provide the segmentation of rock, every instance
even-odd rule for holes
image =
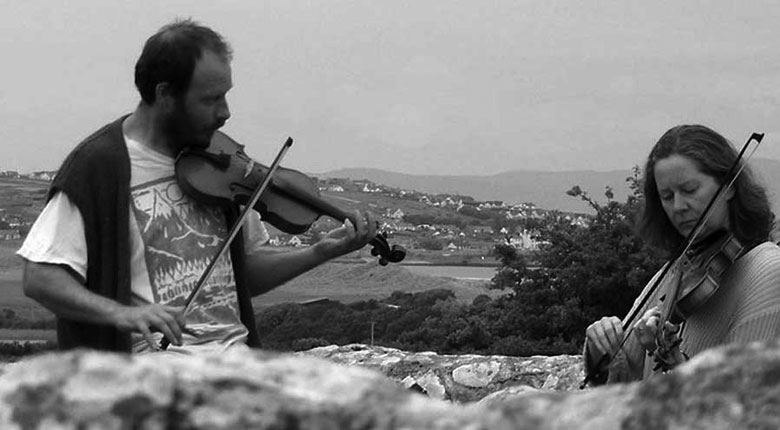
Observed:
[[[643,382],[592,388],[582,391],[554,391],[523,384],[508,387],[477,402],[466,403],[438,400],[417,392],[375,370],[342,364],[305,354],[280,354],[241,348],[215,355],[181,356],[158,354],[135,356],[84,351],[45,354],[29,358],[5,369],[0,379],[0,428],[6,430],[65,429],[165,429],[176,430],[269,429],[326,430],[337,429],[387,430],[414,429],[540,429],[636,429],[759,429],[780,428],[780,342],[727,347],[706,351],[673,372]],[[503,367],[493,374],[490,363],[498,359],[485,357],[486,368],[476,367],[479,381],[502,378]],[[436,361],[436,354],[424,354],[418,359]],[[367,362],[370,356],[358,347],[357,353]],[[404,360],[374,358],[387,364]]]
[[[414,353],[386,347],[352,344],[343,346],[330,346],[315,348],[297,354],[321,357],[341,364],[363,367],[379,371],[390,378],[410,386],[417,383],[430,397],[462,403],[477,401],[493,393],[516,386],[555,391],[566,391],[577,390],[584,377],[580,355],[518,357],[469,355],[438,355],[432,352]]]
[[[489,360],[490,361],[466,364],[458,367],[452,371],[452,377],[455,382],[469,387],[478,388],[485,387],[492,383],[494,378],[500,369],[501,365],[497,361]]]

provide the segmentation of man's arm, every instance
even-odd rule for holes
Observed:
[[[330,232],[314,245],[306,248],[285,252],[277,252],[269,250],[260,250],[247,257],[247,274],[252,296],[260,295],[329,260],[359,249],[366,245],[376,234],[376,222],[369,213],[362,215],[358,212],[355,217],[356,225],[346,219],[343,226]]]
[[[122,331],[136,331],[142,333],[152,347],[156,349],[156,343],[151,335],[151,331],[160,331],[175,344],[181,344],[181,328],[184,324],[181,312],[183,308],[155,304],[143,306],[126,306],[90,291],[79,282],[72,274],[62,267],[57,265],[26,261],[23,280],[23,286],[25,295],[37,301],[59,317],[85,322],[115,326]]]

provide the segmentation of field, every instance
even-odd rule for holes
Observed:
[[[290,302],[298,303],[325,298],[345,303],[386,298],[395,290],[412,293],[437,288],[451,289],[459,300],[469,303],[480,294],[495,296],[502,293],[486,289],[485,282],[414,274],[401,265],[380,266],[369,252],[370,246],[362,250],[321,266],[254,300],[255,308],[260,311],[264,308],[276,304]],[[14,254],[21,245],[20,240],[0,241],[0,316],[7,321],[39,321],[52,319],[54,315],[34,301],[24,296],[21,286],[23,261]],[[5,210],[5,214],[31,222],[40,211],[44,202],[48,183],[40,181],[0,178],[0,210]],[[390,207],[401,207],[407,213],[425,211],[425,205],[415,202],[389,199],[380,195],[362,193],[337,196],[331,195],[325,196],[347,211],[357,208],[382,214]],[[410,249],[405,262],[426,262],[436,264],[485,264],[487,259],[482,260],[482,250],[458,255]],[[32,330],[0,329],[0,341],[22,339],[52,339],[52,331]]]
[[[268,306],[289,302],[298,303],[325,298],[346,303],[385,298],[395,291],[400,291],[412,293],[437,288],[451,289],[459,300],[469,303],[480,294],[495,296],[501,292],[488,290],[482,281],[463,280],[414,274],[402,266],[396,265],[381,266],[374,260],[349,263],[337,262],[327,263],[291,281],[275,290],[254,299],[255,308],[259,311]],[[36,321],[54,318],[52,314],[33,300],[24,296],[21,286],[22,274],[22,260],[14,254],[20,245],[20,241],[0,241],[0,314],[11,312],[21,320]],[[53,332],[43,330],[22,330],[0,329],[0,341],[27,339],[53,339]]]
[[[13,312],[19,319],[31,321],[35,321],[53,318],[53,315],[35,301],[24,296],[21,286],[23,264],[21,258],[15,255],[15,252],[21,244],[21,241],[0,241],[0,313]],[[8,338],[3,336],[1,338]]]
[[[256,309],[284,302],[300,302],[325,298],[346,303],[385,298],[395,291],[412,293],[439,288],[452,290],[460,301],[470,303],[477,295],[486,294],[494,297],[502,293],[486,289],[485,282],[414,274],[404,267],[397,265],[380,266],[375,261],[359,264],[328,263],[309,272],[266,294],[254,299]]]
[[[8,178],[0,177],[0,210],[5,211],[5,218],[17,218],[26,221],[31,221],[35,219],[42,209],[45,202],[45,198],[49,187],[49,183],[44,181],[15,178]]]

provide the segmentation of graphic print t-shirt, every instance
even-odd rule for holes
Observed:
[[[184,195],[175,180],[173,159],[125,138],[132,163],[130,204],[131,282],[133,305],[156,303],[183,305],[185,301],[228,233],[223,213],[219,209],[198,204]],[[169,345],[168,351],[186,353],[199,351],[220,350],[232,345],[245,343],[247,331],[239,319],[236,290],[229,252],[225,252],[199,293],[186,316],[186,331],[183,336],[184,346]],[[67,265],[85,281],[87,274],[87,254],[83,220],[77,208],[64,193],[59,192],[49,201],[34,224],[17,254],[32,262]],[[269,237],[257,213],[252,211],[243,224],[245,252],[249,255],[259,250]],[[134,352],[149,352],[149,346],[140,334],[133,334]],[[156,334],[157,343],[163,335]]]
[[[223,212],[219,207],[201,205],[183,194],[175,178],[173,159],[126,138],[131,164],[131,235],[139,239],[132,252],[133,281],[132,285],[134,300],[138,303],[163,303],[181,307],[227,236],[228,230]],[[188,349],[219,349],[233,344],[246,342],[247,328],[240,322],[235,282],[229,252],[225,251],[192,304],[186,318],[187,322],[183,340]],[[134,340],[134,351],[145,351],[149,347],[141,335],[135,335]],[[258,222],[248,222],[244,229],[258,231]],[[247,242],[256,244],[265,241],[256,237]],[[168,350],[175,352],[177,347],[171,345]],[[263,236],[263,230],[254,236]]]

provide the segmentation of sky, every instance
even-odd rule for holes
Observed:
[[[233,46],[233,88],[228,95],[232,116],[223,130],[246,146],[246,152],[259,162],[269,164],[288,136],[296,140],[282,164],[312,174],[350,167],[368,167],[413,174],[454,175],[487,175],[514,170],[619,170],[642,164],[653,143],[669,128],[680,123],[701,123],[716,129],[740,147],[753,131],[767,134],[755,157],[780,160],[780,2],[773,0],[733,1],[529,0],[346,0],[106,1],[0,0],[0,170],[54,170],[79,141],[107,122],[133,110],[140,99],[133,84],[133,69],[144,42],[161,26],[177,18],[191,18],[220,32]]]

